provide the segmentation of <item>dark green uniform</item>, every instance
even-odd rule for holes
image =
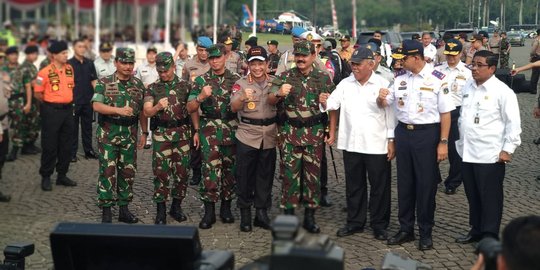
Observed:
[[[510,42],[509,44],[508,38],[501,38],[500,45],[500,67],[498,68],[508,68],[509,66],[509,53],[508,51],[510,47]]]
[[[29,114],[24,114],[23,109],[26,103],[26,91],[25,84],[31,84],[36,77],[38,70],[30,61],[25,61],[16,69],[14,79],[14,84],[16,87],[12,93],[10,99],[10,107],[12,108],[11,115],[11,127],[13,131],[12,140],[15,147],[22,147],[24,143],[34,143],[37,139],[40,128],[39,114],[37,105],[37,101],[33,99]]]

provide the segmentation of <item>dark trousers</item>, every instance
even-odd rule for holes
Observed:
[[[538,81],[540,77],[540,68],[532,68],[531,78],[530,85],[530,92],[532,93],[536,93],[537,91],[537,87]],[[535,59],[533,62],[537,60],[540,60],[540,58],[535,58]]]
[[[6,157],[8,153],[9,147],[9,133],[8,129],[4,129],[3,131],[2,140],[0,143],[0,180],[2,177],[2,171],[4,164],[6,160]]]
[[[93,151],[92,142],[92,127],[93,113],[93,109],[91,104],[75,104],[74,113],[74,129],[73,144],[72,148],[71,157],[75,157],[77,152],[78,146],[79,124],[81,128],[81,134],[83,149],[85,153]]]
[[[41,130],[41,139],[42,149],[40,173],[43,177],[48,177],[53,174],[55,167],[58,175],[66,175],[69,168],[71,153],[74,128],[73,115],[73,107],[64,108],[54,107],[43,101],[41,108],[42,125]]]
[[[459,135],[458,120],[460,116],[460,107],[459,107],[452,111],[451,112],[451,123],[448,141],[448,157],[450,166],[447,178],[444,182],[446,188],[456,188],[460,185],[462,181],[461,168],[462,159],[457,152],[455,142],[459,139]]]
[[[369,201],[370,223],[371,228],[376,229],[385,229],[388,227],[390,216],[391,192],[390,188],[391,178],[391,164],[387,159],[387,155],[374,155],[343,151],[343,156],[345,172],[346,186],[347,218],[347,224],[355,226],[365,227],[368,206],[367,183],[369,179],[370,190]]]
[[[326,143],[323,148],[323,150],[321,162],[321,173],[320,177],[321,193],[321,197],[326,195],[328,194],[328,190],[327,186],[328,182],[328,169],[326,153]]]
[[[248,208],[253,205],[257,208],[270,208],[272,203],[272,199],[271,195],[276,161],[276,148],[268,149],[257,149],[237,141],[236,146],[236,171],[235,173],[237,189],[237,203],[239,208]]]
[[[482,164],[462,162],[462,166],[463,180],[465,191],[469,204],[469,222],[471,226],[471,234],[477,236],[488,235],[494,237],[498,237],[501,222],[503,206],[503,182],[505,174],[505,163]]]
[[[422,237],[430,237],[434,224],[435,198],[438,184],[441,180],[440,173],[437,161],[437,147],[439,142],[440,128],[438,125],[422,129],[412,130],[408,130],[401,125],[397,125],[395,132],[395,137],[397,165],[398,199],[398,217],[400,224],[400,230],[409,233],[414,233],[415,209],[420,235]]]

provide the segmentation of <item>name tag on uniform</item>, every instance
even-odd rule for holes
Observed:
[[[398,87],[398,90],[405,90],[408,88],[405,86],[401,87]]]
[[[466,80],[466,78],[462,75],[458,75],[456,78],[456,79],[461,80]]]
[[[106,84],[105,91],[105,95],[110,96],[116,96],[120,95],[120,92],[118,88],[118,84],[116,83],[108,83],[110,84]]]
[[[433,91],[434,89],[433,88],[425,87],[420,87],[420,90],[423,91]]]

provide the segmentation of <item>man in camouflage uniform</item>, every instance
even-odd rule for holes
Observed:
[[[13,95],[15,100],[22,96],[24,100],[25,92],[18,95],[21,88],[17,84],[17,71],[19,66],[18,61],[18,51],[17,47],[13,46],[6,49],[5,54],[6,56],[6,60],[4,64],[0,69],[4,72],[9,76],[11,84],[11,90],[8,96],[10,96],[9,103],[8,101],[10,111],[9,116],[10,120],[12,123],[12,127],[18,125],[22,120],[22,106],[17,102],[14,103],[11,98]],[[13,146],[11,152],[7,155],[6,161],[14,161],[17,157],[19,147]],[[17,124],[13,124],[14,121]],[[15,112],[19,112],[18,114]]]
[[[272,105],[283,101],[287,119],[281,129],[284,137],[283,152],[283,180],[281,206],[285,210],[285,214],[294,215],[294,209],[302,202],[305,208],[304,222],[303,227],[311,233],[320,233],[320,228],[316,223],[314,217],[315,210],[319,207],[320,193],[320,169],[324,143],[333,144],[334,138],[336,118],[335,112],[330,112],[329,135],[325,138],[325,127],[324,118],[319,109],[319,102],[318,97],[320,93],[331,93],[335,87],[331,79],[325,72],[318,69],[313,66],[316,56],[315,46],[310,41],[302,41],[294,45],[294,54],[296,66],[278,76],[272,83],[271,93],[268,98],[268,102]]]
[[[144,112],[147,117],[152,117],[151,124],[153,144],[153,155],[154,191],[153,201],[157,204],[157,213],[154,224],[166,224],[166,202],[170,193],[173,199],[169,214],[177,221],[181,222],[187,219],[181,208],[181,202],[185,198],[188,178],[189,156],[191,130],[186,106],[190,88],[190,82],[181,79],[175,75],[175,67],[172,54],[168,52],[162,52],[156,56],[156,68],[159,75],[158,81],[149,85],[144,97]],[[172,189],[169,189],[169,181],[171,177],[173,181]]]
[[[240,230],[246,232],[251,231],[251,206],[255,205],[256,211],[254,225],[269,230],[270,226],[270,220],[266,210],[271,207],[272,201],[271,195],[276,161],[276,107],[266,102],[273,77],[266,74],[268,67],[266,49],[255,45],[248,52],[249,74],[237,81],[233,88],[233,96],[231,100],[231,110],[238,113],[240,122],[236,134],[237,141],[236,146],[237,155],[236,168],[237,193],[238,197],[237,202],[241,212]]]
[[[195,132],[194,137],[195,145],[200,146],[202,154],[202,170],[203,180],[199,186],[200,195],[205,207],[205,214],[198,227],[202,229],[209,229],[216,220],[215,215],[215,203],[221,198],[220,217],[224,223],[234,223],[234,218],[231,212],[231,201],[234,195],[235,183],[234,173],[235,157],[235,132],[237,125],[236,113],[232,113],[229,105],[233,85],[241,77],[225,68],[225,49],[223,43],[208,48],[209,62],[212,69],[203,75],[196,78],[189,96],[188,112],[192,114],[192,119]],[[198,112],[199,108],[201,111],[200,122]]]
[[[39,114],[36,100],[33,97],[33,92],[32,83],[35,79],[38,71],[33,63],[37,60],[38,54],[38,50],[37,46],[29,46],[25,48],[26,60],[18,67],[14,74],[14,88],[9,100],[11,115],[10,113],[11,122],[13,147],[9,157],[9,161],[16,160],[18,149],[22,148],[21,154],[35,154],[39,153],[39,149],[34,145],[38,135],[35,126],[39,127]]]
[[[133,49],[127,48],[117,48],[115,62],[116,72],[99,80],[95,87],[95,91],[92,101],[94,110],[99,113],[97,132],[99,159],[99,173],[97,189],[98,194],[98,205],[103,208],[102,223],[112,223],[111,206],[118,204],[120,208],[118,221],[128,223],[137,223],[139,219],[129,211],[128,206],[133,197],[132,187],[136,171],[136,145],[138,127],[137,122],[139,121],[143,132],[138,141],[137,148],[140,149],[144,146],[147,134],[147,119],[144,115],[143,108],[143,97],[144,87],[141,81],[132,75],[135,61],[135,53]]]
[[[267,40],[268,52],[268,68],[267,72],[271,75],[275,75],[280,59],[282,54],[278,49],[278,44],[279,44],[277,40],[269,40],[268,42]]]
[[[507,37],[506,31],[501,33],[500,48],[500,64],[499,68],[509,68],[509,57],[511,46],[511,45]]]
[[[197,45],[196,47],[197,53],[192,59],[188,60],[184,66],[182,75],[182,79],[188,81],[193,82],[197,77],[202,75],[206,73],[210,68],[208,60],[208,56],[207,49],[212,45],[212,41],[207,36],[202,36],[197,38]],[[190,165],[193,171],[192,181],[191,179],[190,185],[198,185],[201,180],[201,154],[200,149],[195,148],[191,142],[191,147],[190,152],[191,156]]]

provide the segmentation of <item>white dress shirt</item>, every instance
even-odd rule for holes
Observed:
[[[456,67],[453,68],[449,67],[447,62],[445,62],[440,65],[435,67],[435,69],[445,74],[446,75],[444,79],[448,84],[448,88],[455,106],[457,107],[461,106],[462,102],[462,89],[468,80],[472,78],[472,73],[470,69],[466,67],[466,65],[462,62],[460,60]]]
[[[435,59],[436,53],[437,55],[437,50],[435,46],[434,45],[430,43],[429,45],[424,47],[424,57],[427,57],[434,61]]]
[[[113,74],[115,71],[116,73],[116,68],[114,64],[114,56],[113,56],[108,60],[106,61],[102,59],[102,58],[98,56],[94,62],[94,66],[95,66],[98,79],[100,79]]]
[[[327,101],[326,110],[321,107],[321,111],[334,110],[340,109],[339,127],[337,149],[366,154],[387,154],[388,138],[393,138],[396,121],[393,109],[389,107],[383,108],[378,107],[376,100],[380,89],[388,87],[389,82],[381,76],[374,73],[372,73],[368,81],[363,85],[355,79],[354,74],[342,80],[331,94]]]
[[[520,115],[517,98],[514,92],[509,87],[494,76],[478,87],[475,80],[469,80],[463,89],[463,103],[461,109],[461,116],[459,120],[460,140],[456,141],[456,146],[458,153],[462,158],[464,162],[477,163],[494,163],[498,161],[500,152],[505,151],[512,154],[521,143],[520,134],[521,134]]]
[[[390,88],[390,94],[386,97],[388,104],[395,104],[397,120],[406,124],[431,124],[440,122],[440,114],[452,111],[455,107],[447,88],[447,84],[444,80],[445,75],[433,70],[427,63],[422,70],[416,75],[409,71],[396,77],[394,81],[394,85]]]
[[[135,73],[135,77],[139,78],[143,83],[145,87],[146,87],[152,83],[156,82],[159,79],[159,75],[156,68],[156,64],[155,63],[151,65],[147,62],[146,62],[138,67],[137,68]]]

